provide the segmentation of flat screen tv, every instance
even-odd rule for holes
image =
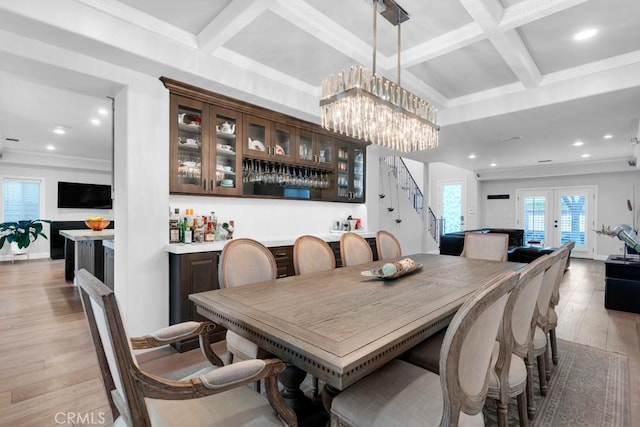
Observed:
[[[112,209],[111,189],[111,185],[92,184],[65,182],[58,182],[58,208],[81,208],[104,209]]]

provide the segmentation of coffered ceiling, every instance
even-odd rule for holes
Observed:
[[[397,0],[411,18],[402,25],[401,85],[438,106],[441,128],[439,149],[409,154],[415,161],[443,161],[486,175],[498,170],[606,163],[625,169],[636,154],[632,139],[640,137],[640,0]],[[41,41],[159,77],[163,75],[278,110],[310,121],[319,122],[320,83],[324,77],[356,64],[372,67],[372,8],[369,0],[180,0],[57,0],[0,1],[0,32]],[[397,29],[380,16],[378,20],[377,72],[397,81]],[[17,107],[0,92],[0,129],[5,138],[17,133],[26,149],[40,138],[15,126]],[[574,34],[591,28],[598,32],[588,40],[574,41]],[[6,68],[2,78],[20,80],[19,67]],[[56,83],[40,79],[41,93]],[[64,107],[72,117],[72,105]],[[99,92],[94,98],[104,100]]]

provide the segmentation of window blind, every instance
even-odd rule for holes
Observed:
[[[3,181],[3,222],[16,222],[20,220],[36,219],[40,218],[40,180],[27,180],[9,179],[5,178]]]

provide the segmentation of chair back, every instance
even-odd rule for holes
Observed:
[[[342,235],[340,241],[340,248],[341,258],[343,266],[349,266],[362,264],[372,262],[373,260],[373,253],[371,248],[367,241],[361,236],[355,233],[347,232]]]
[[[567,268],[567,264],[569,260],[571,250],[575,247],[575,242],[571,241],[568,241],[559,248],[562,249],[566,249],[562,256],[562,260],[560,262],[560,266],[551,298],[550,303],[551,307],[555,307],[559,302],[560,295],[559,292],[559,288],[564,276],[564,273]]]
[[[75,274],[75,279],[79,289],[84,310],[87,319],[98,360],[108,400],[112,410],[114,421],[121,415],[128,425],[143,426],[150,426],[149,415],[142,394],[133,378],[140,371],[130,345],[129,337],[113,291],[86,270],[82,269]]]
[[[245,238],[234,239],[226,243],[220,255],[219,272],[219,283],[221,288],[226,288],[266,281],[277,279],[277,265],[274,257],[270,250],[256,240]]]
[[[491,356],[500,323],[503,317],[509,293],[514,289],[518,280],[518,272],[505,272],[475,292],[462,306],[457,312],[450,324],[445,335],[440,354],[440,377],[443,390],[444,407],[441,425],[458,425],[461,417],[478,415],[482,410],[487,394]]]
[[[534,322],[532,326],[535,327],[536,322],[542,327],[546,326],[548,319],[548,311],[550,304],[552,295],[562,266],[566,265],[566,259],[565,254],[568,254],[568,248],[560,248],[548,255],[552,259],[552,265],[544,272],[543,280],[537,302],[536,312],[534,315]]]
[[[392,259],[401,257],[402,253],[401,245],[395,236],[391,233],[386,231],[381,230],[376,233],[376,245],[378,257],[378,260]]]
[[[297,238],[294,244],[293,251],[293,259],[295,274],[297,275],[334,269],[336,266],[335,254],[327,242],[315,236],[309,235],[304,235]]]
[[[460,256],[472,258],[499,261],[507,261],[509,237],[509,235],[501,233],[484,233],[469,232],[465,233],[463,250]]]

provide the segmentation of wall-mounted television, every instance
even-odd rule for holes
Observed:
[[[110,185],[63,182],[58,182],[58,208],[81,208],[104,209],[112,209],[111,189]]]

